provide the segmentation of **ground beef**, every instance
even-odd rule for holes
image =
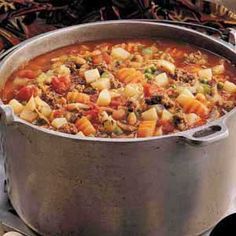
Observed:
[[[173,116],[173,121],[172,121],[174,126],[180,130],[185,130],[186,128],[186,122],[183,115],[184,114],[178,113],[177,114]]]
[[[198,52],[193,52],[189,54],[185,54],[185,61],[183,61],[187,64],[192,63],[190,64],[195,64],[202,65],[207,63],[207,56],[200,51],[196,51]]]
[[[159,104],[163,105],[166,109],[172,108],[174,105],[175,104],[174,101],[169,98],[168,95],[162,95],[164,96],[156,95],[158,96],[153,96],[149,98],[145,99],[145,103],[148,105],[152,105]]]
[[[190,73],[183,70],[177,69],[176,69],[173,79],[177,81],[178,81],[186,83],[192,84],[194,83],[196,79],[196,75]]]
[[[136,107],[136,104],[135,103],[131,101],[127,101],[126,106],[129,112],[131,112],[135,111]]]
[[[85,87],[87,88],[84,88],[83,92],[89,95],[91,95],[96,94],[96,90],[94,88],[90,87]]]
[[[147,105],[151,105],[160,104],[163,98],[162,96],[152,96],[152,97],[145,99],[145,101]]]
[[[41,96],[41,99],[47,103],[52,109],[57,109],[59,108],[57,100],[57,96],[55,92],[53,91],[48,91],[45,93],[43,92]]]
[[[72,83],[76,84],[77,85],[86,85],[86,80],[82,78],[78,75],[76,74],[72,74],[71,79],[72,79]]]
[[[59,131],[70,134],[74,134],[78,133],[78,130],[75,125],[71,123],[68,123],[66,124],[62,127],[59,129]]]

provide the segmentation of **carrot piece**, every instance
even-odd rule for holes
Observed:
[[[139,126],[138,129],[138,137],[148,137],[153,136],[155,129],[156,125],[156,121],[154,120],[150,121],[141,121]]]
[[[130,83],[134,83],[141,82],[143,80],[144,76],[141,72],[136,70],[137,69],[131,68],[124,68],[120,69],[117,73],[117,78],[122,82],[126,84]]]
[[[180,104],[183,108],[186,113],[195,113],[201,117],[205,117],[208,113],[209,111],[206,105],[194,98],[188,97],[183,97],[180,103]]]
[[[93,126],[90,121],[89,121],[87,117],[83,117],[79,119],[75,122],[77,123],[75,124],[78,130],[83,132],[83,134],[87,136],[92,135],[94,135],[96,132],[95,128]]]

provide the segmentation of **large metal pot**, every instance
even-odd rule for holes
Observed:
[[[32,228],[43,235],[118,236],[169,236],[198,235],[215,224],[218,220],[224,216],[235,196],[236,178],[236,134],[235,109],[221,119],[198,128],[166,136],[141,139],[118,139],[82,138],[67,134],[60,133],[36,127],[14,116],[11,109],[1,103],[1,137],[4,154],[7,183],[10,200],[20,217]],[[41,54],[66,45],[93,40],[135,38],[157,38],[161,37],[184,41],[202,47],[236,62],[236,53],[231,46],[205,35],[189,29],[163,24],[148,23],[131,21],[113,21],[102,23],[96,23],[70,27],[52,32],[28,41],[9,55],[1,64],[0,73],[1,87],[11,73],[24,62]]]

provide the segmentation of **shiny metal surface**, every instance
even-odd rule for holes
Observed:
[[[235,156],[236,148],[234,141],[236,137],[235,108],[231,113],[219,120],[196,129],[167,136],[144,139],[119,139],[81,138],[70,135],[42,129],[29,124],[14,116],[8,106],[1,105],[1,131],[2,147],[4,154],[9,196],[16,211],[27,224],[44,235],[77,235],[86,236],[101,235],[106,236],[131,235],[142,236],[169,236],[198,235],[214,225],[221,218],[225,215],[231,202],[235,196],[236,160]],[[114,22],[96,23],[70,27],[47,34],[29,41],[9,55],[1,64],[0,75],[2,86],[10,73],[24,62],[36,56],[59,47],[74,43],[101,39],[122,38],[157,38],[162,37],[185,41],[217,53],[236,63],[236,57],[234,47],[200,33],[180,27],[162,24],[126,21],[116,21]],[[210,135],[195,136],[196,132],[214,126],[218,127]]]

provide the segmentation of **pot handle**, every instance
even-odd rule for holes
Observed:
[[[209,125],[199,129],[195,129],[190,132],[188,132],[182,136],[186,139],[187,144],[188,143],[194,145],[206,145],[219,141],[228,137],[229,135],[229,131],[224,121],[221,121],[221,122],[214,124]]]
[[[3,123],[8,125],[13,123],[14,121],[14,113],[12,109],[9,105],[6,105],[0,104],[0,121],[3,122]]]

